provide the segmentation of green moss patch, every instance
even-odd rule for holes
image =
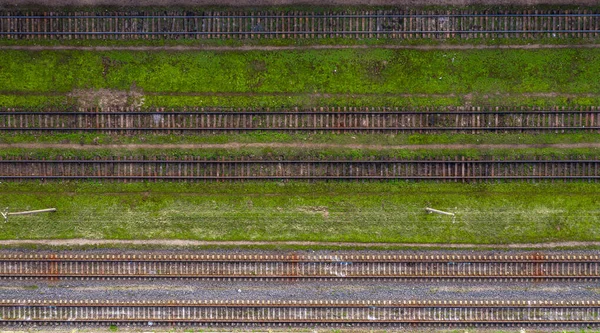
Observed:
[[[529,184],[524,183],[492,184],[409,183],[401,182],[379,183],[247,183],[243,184],[221,183],[198,184],[152,183],[118,184],[112,183],[0,183],[0,201],[13,211],[53,207],[58,209],[58,213],[10,217],[9,221],[0,225],[0,239],[78,238],[107,239],[147,239],[154,238],[211,240],[322,241],[373,242],[459,243],[488,244],[561,241],[591,241],[600,238],[600,186],[585,183]],[[432,207],[456,213],[456,218],[426,213],[424,207]]]
[[[594,94],[600,93],[600,82],[594,74],[600,72],[600,50],[592,49],[493,50],[430,51],[375,49],[342,49],[338,50],[220,52],[142,52],[124,51],[102,52],[68,51],[44,51],[36,52],[7,50],[1,51],[0,82],[2,87],[0,105],[5,106],[23,103],[27,106],[62,103],[77,103],[77,96],[60,101],[59,98],[79,89],[110,89],[122,91],[135,90],[145,94],[144,105],[182,106],[188,105],[254,106],[325,105],[382,105],[373,101],[383,98],[386,106],[407,105],[449,105],[470,102],[464,99],[475,99],[479,106],[488,99],[502,99],[504,94],[513,95],[511,103],[530,102],[541,99],[536,94],[555,99],[567,94],[586,105],[597,102]],[[33,101],[22,97],[36,97]]]

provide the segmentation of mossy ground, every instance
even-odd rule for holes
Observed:
[[[144,96],[144,106],[192,106],[261,107],[344,105],[349,106],[402,106],[421,105],[438,106],[471,103],[475,105],[524,105],[544,103],[590,105],[599,105],[600,82],[594,74],[600,72],[600,49],[482,50],[453,50],[447,51],[393,50],[372,48],[363,50],[349,49],[331,50],[220,52],[208,51],[184,52],[144,52],[122,51],[103,52],[83,51],[0,51],[3,61],[0,67],[0,106],[17,106],[38,107],[78,103],[66,94],[78,89],[111,89],[125,91],[137,88]]]
[[[484,144],[535,145],[560,144],[589,144],[600,143],[600,134],[587,132],[555,133],[497,133],[475,134],[356,134],[349,133],[343,134],[332,133],[310,134],[293,134],[276,132],[259,131],[245,134],[172,135],[159,135],[137,134],[133,135],[86,133],[66,133],[46,135],[22,134],[0,134],[0,144],[20,144],[24,143],[45,144],[74,144],[81,145],[80,149],[93,149],[96,145],[113,144],[231,144],[235,143],[244,144],[264,143],[275,144],[294,144],[300,147],[309,144],[347,145],[374,145],[383,147],[397,145],[423,145],[422,149],[427,149],[429,144],[461,145],[466,144],[480,145]]]
[[[592,183],[483,183],[477,184],[389,182],[381,183],[304,183],[300,182],[220,183],[185,184],[181,183],[28,183],[0,183],[0,202],[14,211],[40,208],[57,207],[58,213],[10,217],[9,221],[0,225],[2,239],[83,238],[102,239],[149,239],[153,238],[215,240],[285,240],[371,242],[460,243],[490,244],[556,241],[583,241],[598,240],[600,232],[595,226],[600,222],[600,188]],[[424,207],[432,207],[457,213],[456,218],[425,213]]]
[[[503,160],[536,159],[597,159],[600,154],[600,148],[572,148],[568,149],[558,148],[502,148],[498,149],[490,148],[482,149],[474,148],[452,149],[429,149],[425,146],[421,149],[397,149],[391,148],[383,149],[348,148],[342,146],[330,148],[266,147],[222,148],[195,148],[191,149],[183,148],[112,148],[80,149],[46,148],[31,149],[27,148],[9,148],[0,150],[0,158],[7,159],[29,159],[33,160],[50,159],[89,159],[119,157],[139,159],[175,160],[195,157],[200,159],[215,160],[242,159],[249,160],[382,160],[389,160],[398,159],[402,160],[453,159],[490,159]]]
[[[499,244],[533,242],[598,240],[600,186],[587,183],[484,183],[478,184],[410,182],[347,183],[335,182],[304,183],[298,182],[222,183],[140,183],[126,184],[87,182],[65,183],[0,183],[0,205],[16,210],[57,207],[57,214],[12,217],[0,226],[0,239],[86,238],[109,239],[290,240],[320,241]],[[75,89],[137,90],[144,96],[144,106],[304,107],[319,106],[443,106],[447,105],[516,106],[600,106],[600,49],[389,50],[374,47],[367,49],[252,51],[139,52],[135,51],[0,51],[0,107],[70,107],[78,105],[77,97],[69,96]],[[276,133],[202,137],[161,136],[117,137],[104,135],[2,136],[2,142],[150,143],[221,142],[296,142],[400,144],[445,143],[509,143],[547,143],[598,142],[597,134],[577,132],[563,135],[544,134],[470,135],[292,135]],[[393,150],[270,148],[230,150],[164,150],[160,153],[171,156],[260,156],[323,158],[416,157],[493,155],[499,157],[597,157],[596,149],[482,150]],[[46,150],[3,149],[2,157],[26,155],[33,157],[88,157],[132,154],[122,149]],[[456,219],[424,213],[427,206],[457,213]],[[140,154],[154,153],[158,150],[138,150]],[[216,42],[210,45],[241,45]]]

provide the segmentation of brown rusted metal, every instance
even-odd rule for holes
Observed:
[[[56,180],[61,179],[88,179],[131,181],[159,180],[214,181],[269,180],[365,180],[410,180],[417,181],[430,180],[445,181],[484,182],[492,180],[566,180],[579,180],[600,181],[600,174],[589,170],[597,170],[600,165],[600,159],[594,158],[587,159],[519,160],[503,160],[483,158],[476,160],[406,160],[402,159],[360,160],[278,160],[215,159],[201,161],[187,157],[168,158],[159,162],[152,156],[140,156],[125,158],[117,156],[100,160],[74,159],[37,160],[19,157],[11,160],[0,160],[3,171],[0,178],[13,180],[32,179]],[[496,170],[493,176],[489,171]]]
[[[26,110],[0,109],[0,131],[24,133],[75,132],[95,132],[128,134],[151,133],[178,134],[202,131],[236,133],[257,131],[361,133],[468,133],[528,131],[534,133],[562,130],[569,131],[596,132],[600,127],[594,120],[594,116],[598,117],[600,111],[594,109],[584,108],[559,111],[550,109],[527,109],[523,110],[471,107],[458,110],[451,108],[430,109],[381,107],[375,108],[349,108],[342,111],[338,108],[327,107],[318,109],[294,110],[285,109],[265,111],[260,109],[192,108],[166,112],[160,108],[144,111],[134,108],[79,111],[53,111],[43,112]],[[567,118],[558,122],[552,122],[553,116]],[[541,122],[537,121],[542,115],[547,121]],[[14,121],[17,116],[21,121]],[[51,119],[49,127],[47,118]]]
[[[58,262],[54,260],[48,262],[49,272],[49,280],[53,281],[58,280],[59,273],[58,268]],[[56,259],[56,255],[55,254],[51,254],[48,256],[52,258],[50,259]]]
[[[18,255],[0,255],[0,277],[81,278],[247,278],[282,278],[292,282],[301,279],[313,278],[336,279],[386,279],[390,278],[411,279],[433,279],[437,278],[470,279],[484,278],[489,279],[503,278],[516,279],[595,279],[600,279],[600,257],[592,255],[586,256],[555,256],[538,253],[526,255],[504,256],[437,255],[433,256],[379,255],[366,256],[362,255],[314,256],[294,253],[282,255],[188,255],[184,256],[170,255],[121,255],[115,256],[93,255],[58,255],[54,253],[42,256]],[[166,268],[166,271],[154,271],[156,265]],[[245,267],[240,272],[234,267]],[[587,272],[576,275],[571,272]],[[554,267],[551,273],[547,267]],[[218,263],[216,271],[214,263]]]
[[[0,14],[0,35],[9,39],[79,39],[83,38],[106,39],[215,39],[223,38],[246,39],[269,38],[375,38],[398,39],[424,38],[437,40],[470,38],[519,38],[526,39],[546,37],[568,37],[589,38],[596,37],[600,31],[598,26],[591,23],[598,20],[598,13],[580,9],[568,10],[557,8],[553,10],[541,10],[536,13],[512,9],[501,12],[490,13],[482,10],[457,11],[450,13],[446,10],[407,10],[397,9],[346,11],[337,10],[324,12],[312,11],[278,11],[267,14],[257,10],[229,11],[176,11],[172,12],[156,11],[141,15],[137,12],[104,12],[100,15],[95,12],[76,12],[64,10],[47,15],[39,11],[14,12],[4,11]],[[378,73],[382,68],[376,67],[374,72]]]
[[[543,253],[537,252],[531,255],[534,261],[540,261],[539,263],[535,263],[534,266],[534,270],[533,275],[537,276],[542,277],[546,276],[546,269],[544,266],[544,258],[546,257]]]

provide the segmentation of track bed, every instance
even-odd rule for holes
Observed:
[[[11,39],[211,39],[255,39],[262,38],[273,39],[344,38],[436,39],[505,38],[595,38],[600,35],[600,14],[594,10],[514,10],[480,11],[472,10],[411,10],[407,11],[393,10],[367,10],[312,12],[308,11],[170,11],[153,12],[143,11],[115,12],[32,12],[8,11],[0,12],[0,36]]]

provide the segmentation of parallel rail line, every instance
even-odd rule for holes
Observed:
[[[258,38],[476,38],[538,38],[542,37],[557,38],[572,37],[591,38],[600,36],[600,13],[590,10],[538,10],[467,12],[461,10],[439,11],[420,11],[378,10],[373,11],[329,12],[324,13],[295,11],[287,12],[264,11],[258,12],[251,11],[165,12],[143,12],[139,11],[102,13],[86,12],[20,12],[6,11],[0,12],[0,36],[11,39],[164,39],[198,39],[231,38],[245,39]]]
[[[539,326],[598,326],[600,322],[600,301],[464,301],[460,300],[440,301],[350,301],[328,300],[292,301],[219,301],[215,300],[193,301],[150,301],[66,300],[52,301],[30,300],[0,300],[0,324],[38,325],[43,324],[99,324],[128,323],[146,326],[165,324],[204,325],[220,326],[225,325],[336,325],[345,324],[368,325],[422,325],[426,326],[449,325],[511,326],[516,325]]]
[[[430,256],[396,255],[341,255],[325,256],[287,255],[71,255],[49,254],[47,255],[0,255],[0,278],[200,278],[241,278],[248,279],[281,278],[308,279],[476,279],[497,279],[592,280],[600,280],[600,256],[549,256],[545,255],[497,256],[444,255]]]
[[[15,109],[0,109],[0,131],[16,133],[80,132],[122,133],[126,134],[147,133],[194,133],[221,132],[236,133],[258,131],[361,133],[390,133],[467,132],[472,133],[493,132],[600,131],[600,108],[593,107],[576,110],[553,109],[543,110],[503,110],[497,109],[487,110],[477,107],[455,110],[407,110],[395,108],[341,108],[315,108],[307,110],[236,110],[216,108],[197,108],[190,110],[166,110],[162,108],[143,111],[136,109],[103,110],[93,109],[82,111],[31,111]]]
[[[379,160],[207,160],[192,156],[167,159],[147,156],[143,158],[135,157],[126,157],[91,159],[66,159],[42,160],[6,158],[0,160],[0,179],[88,179],[111,180],[177,180],[181,181],[240,180],[403,180],[478,181],[503,180],[579,180],[598,181],[600,177],[600,159],[538,160],[466,160],[450,159],[428,160],[403,160],[397,159]]]

